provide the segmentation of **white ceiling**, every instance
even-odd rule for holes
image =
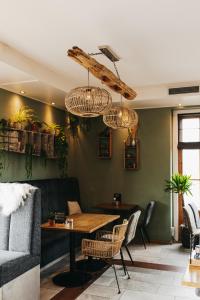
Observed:
[[[64,107],[64,93],[72,88],[86,83],[86,71],[66,56],[66,51],[74,45],[77,45],[88,52],[97,52],[97,45],[110,45],[122,59],[118,64],[121,77],[125,82],[138,91],[138,97],[132,102],[134,107],[149,107],[176,106],[180,102],[184,105],[200,105],[200,95],[175,97],[167,95],[167,87],[189,85],[195,83],[200,84],[200,41],[199,37],[200,27],[200,0],[111,0],[107,1],[97,0],[78,0],[74,1],[58,0],[20,0],[16,1],[10,0],[0,0],[1,7],[0,14],[0,41],[4,44],[0,44],[0,60],[8,65],[0,64],[0,86],[6,89],[19,92],[19,88],[26,90],[26,95],[48,103],[50,98],[54,98],[57,106]],[[112,65],[105,56],[96,58],[112,69]],[[92,79],[92,83],[100,84],[96,79]],[[113,100],[118,101],[119,97],[115,95]]]

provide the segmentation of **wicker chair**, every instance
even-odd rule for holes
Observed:
[[[104,260],[112,266],[114,271],[117,284],[118,288],[118,293],[121,293],[120,289],[116,271],[115,266],[113,260],[114,256],[118,254],[120,251],[125,235],[128,223],[127,219],[122,223],[124,224],[116,225],[114,226],[112,232],[102,231],[98,232],[96,236],[96,240],[87,239],[83,239],[82,242],[82,253],[86,256],[97,258]],[[130,277],[126,268],[127,275],[128,273],[128,278],[131,278]],[[105,240],[101,240],[101,237],[105,238]]]
[[[137,227],[139,219],[141,214],[141,210],[138,210],[129,217],[128,222],[127,231],[126,229],[125,237],[123,241],[122,246],[120,250],[120,254],[123,267],[125,275],[126,275],[126,268],[123,253],[123,247],[125,248],[127,252],[132,263],[133,265],[133,260],[130,252],[128,248],[128,245],[132,242],[135,237]],[[98,239],[101,240],[107,241],[112,239],[112,232],[104,232],[100,231],[96,234],[98,234]]]

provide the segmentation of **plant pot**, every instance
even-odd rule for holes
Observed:
[[[54,220],[50,219],[48,220],[49,226],[54,226],[55,222]]]

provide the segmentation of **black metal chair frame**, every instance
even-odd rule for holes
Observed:
[[[122,248],[124,247],[125,248],[132,263],[133,265],[133,260],[130,252],[128,246],[129,243],[131,243],[135,236],[135,234],[137,227],[138,221],[140,216],[139,214],[137,221],[135,229],[134,235],[131,240],[127,243],[126,242],[126,236],[125,239],[120,250],[120,253],[122,264],[124,271],[125,275],[127,274],[129,278],[129,273],[128,275],[127,273],[127,269],[125,264],[124,255],[123,257],[123,252]],[[132,214],[129,219],[129,222],[134,222],[134,219],[135,215],[138,211],[137,212]],[[127,233],[128,235],[129,226],[128,224],[126,235]],[[141,214],[141,211],[140,212]]]
[[[141,239],[143,243],[145,250],[146,248],[146,244],[145,239],[145,237],[149,244],[150,242],[150,238],[149,236],[146,228],[149,224],[152,217],[152,215],[155,205],[156,202],[154,201],[150,201],[147,206],[145,210],[144,219],[142,223],[142,224],[139,225],[139,228]]]

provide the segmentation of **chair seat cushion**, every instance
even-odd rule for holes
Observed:
[[[40,263],[40,259],[39,256],[32,256],[23,252],[16,252],[12,251],[0,250],[0,287],[32,268]]]
[[[68,207],[68,211],[69,215],[78,214],[82,213],[82,211],[78,202],[76,201],[68,201],[67,203]]]
[[[8,251],[4,250],[0,250],[0,267],[5,263],[6,263],[21,257],[26,256],[26,253],[20,252]]]
[[[82,251],[82,252],[84,255],[98,258],[112,258],[113,254],[113,250],[111,246],[108,245],[107,247],[104,247],[104,249],[95,249],[87,248],[83,250]]]

